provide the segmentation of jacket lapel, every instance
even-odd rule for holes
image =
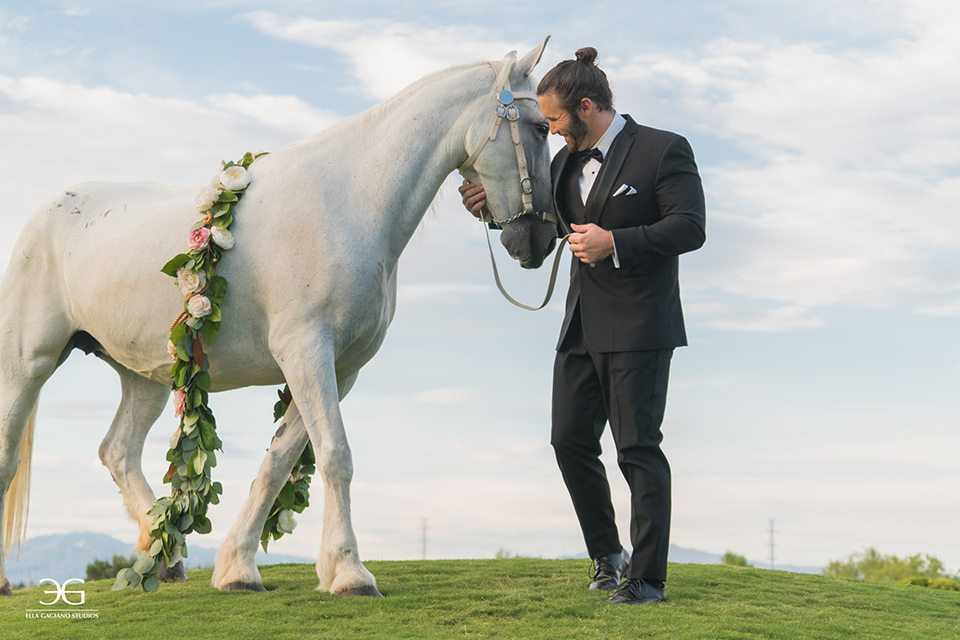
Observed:
[[[555,161],[551,164],[553,197],[554,208],[558,215],[562,228],[562,235],[566,235],[572,232],[570,225],[569,211],[565,210],[560,204],[563,200],[560,193],[562,178],[565,172],[566,166],[572,155],[566,146],[559,151]]]
[[[620,134],[614,139],[607,157],[604,161],[596,182],[587,199],[585,206],[588,221],[597,225],[604,205],[611,195],[615,186],[615,181],[635,140],[635,136],[638,126],[629,115],[623,115],[627,122]]]

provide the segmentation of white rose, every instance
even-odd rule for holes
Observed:
[[[206,275],[204,271],[196,272],[182,268],[177,271],[177,279],[179,288],[184,296],[201,291],[206,284]]]
[[[177,348],[173,342],[169,341],[167,343],[169,356],[170,355],[174,361],[179,359]]]
[[[285,509],[280,512],[278,520],[277,529],[279,532],[287,534],[292,534],[298,523],[294,517],[294,511]]]
[[[187,304],[187,311],[195,318],[202,318],[212,314],[212,305],[209,299],[202,295],[196,295],[189,300]]]
[[[222,191],[215,189],[212,185],[207,185],[201,189],[195,199],[195,203],[199,211],[207,211],[216,203]]]
[[[239,191],[245,189],[250,183],[251,179],[249,174],[243,166],[235,165],[220,172],[220,182],[225,189],[232,191]]]
[[[225,250],[232,249],[235,243],[235,239],[229,231],[221,227],[215,226],[210,227],[211,235],[211,239],[216,245]]]

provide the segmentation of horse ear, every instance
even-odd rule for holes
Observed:
[[[545,49],[546,45],[550,38],[548,34],[542,43],[517,62],[516,71],[524,78],[528,77],[539,62]]]

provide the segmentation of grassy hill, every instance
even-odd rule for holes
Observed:
[[[625,638],[711,639],[928,639],[960,637],[960,594],[894,584],[839,580],[822,576],[713,565],[671,565],[667,603],[636,607],[606,605],[597,594],[586,589],[589,562],[581,560],[508,559],[431,561],[368,562],[385,599],[344,599],[317,591],[313,565],[275,565],[260,568],[269,593],[222,593],[210,587],[210,570],[190,570],[188,583],[162,586],[157,593],[111,592],[112,580],[75,585],[85,589],[86,603],[81,607],[38,605],[48,587],[17,591],[14,597],[0,599],[0,638],[12,640],[181,638],[189,640],[213,639],[394,638],[427,639],[480,638],[608,639]],[[27,618],[28,609],[96,609],[97,619],[75,620]]]

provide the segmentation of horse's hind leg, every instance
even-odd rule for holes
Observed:
[[[11,595],[10,585],[5,575],[4,559],[13,544],[21,535],[20,524],[25,525],[29,485],[24,482],[18,495],[8,494],[19,467],[28,474],[31,460],[20,460],[20,447],[28,421],[36,406],[41,388],[55,370],[69,341],[69,334],[49,316],[34,308],[31,312],[40,314],[34,317],[24,311],[21,316],[14,312],[19,308],[10,295],[0,295],[3,301],[0,307],[0,341],[0,509],[4,522],[0,530],[0,595]]]
[[[242,590],[265,591],[255,560],[257,549],[266,520],[280,491],[289,477],[294,464],[306,446],[308,439],[297,405],[293,403],[288,408],[267,453],[241,512],[222,543],[216,556],[212,585],[221,590]]]
[[[17,496],[7,494],[20,465],[20,445],[28,420],[36,405],[40,388],[49,374],[41,379],[26,379],[16,384],[4,372],[3,377],[0,381],[0,417],[3,421],[0,425],[0,514],[4,514],[4,526],[0,527],[0,595],[12,595],[11,586],[6,577],[4,563],[5,557],[14,539],[19,539],[19,533],[15,528],[14,512],[18,510],[18,506],[14,503],[7,509],[7,501],[16,500]],[[25,460],[24,469],[28,468],[30,460]]]
[[[120,490],[129,514],[139,525],[138,552],[147,549],[150,544],[149,530],[153,519],[146,512],[156,503],[156,498],[143,473],[141,463],[144,442],[150,429],[162,413],[170,397],[170,388],[166,385],[146,379],[106,359],[120,375],[122,396],[120,404],[110,428],[99,448],[99,455]],[[181,562],[173,567],[162,571],[161,578],[170,581],[186,580]]]

